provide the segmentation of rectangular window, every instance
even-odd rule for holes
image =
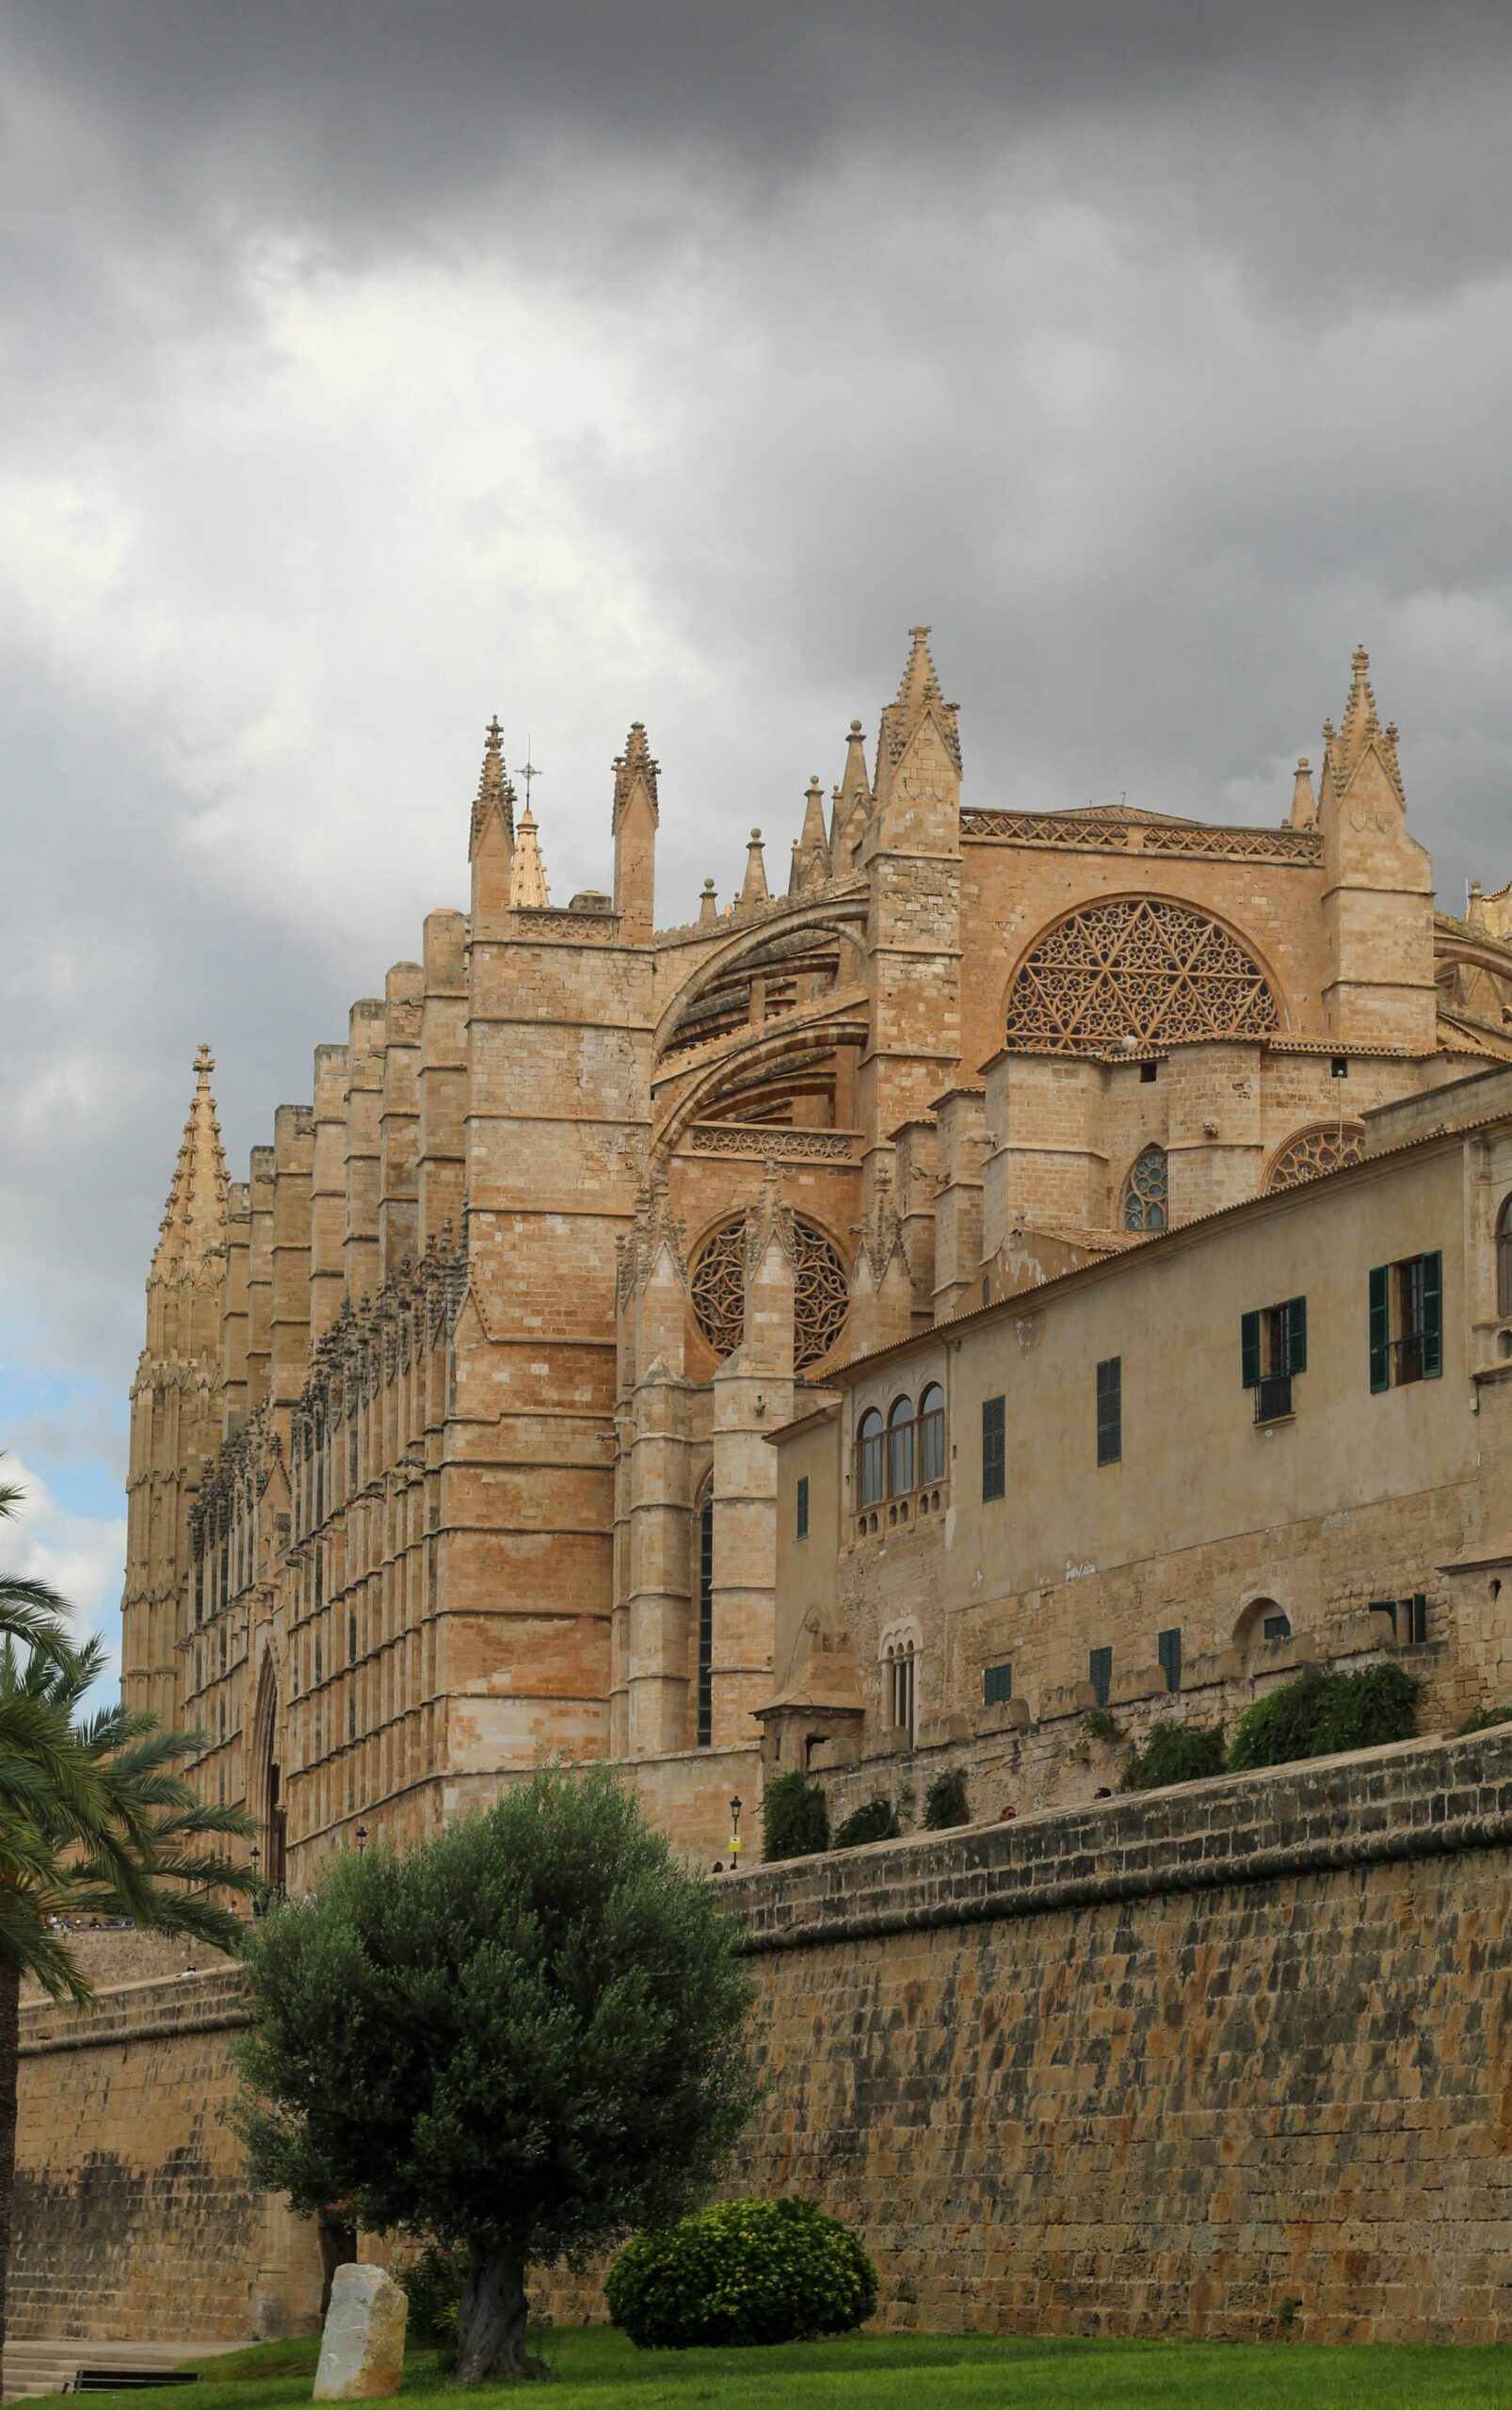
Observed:
[[[1012,1663],[1005,1663],[983,1668],[983,1704],[988,1707],[1008,1704],[1012,1698]]]
[[[1113,1662],[1113,1652],[1111,1647],[1091,1649],[1089,1656],[1089,1679],[1098,1706],[1106,1708],[1111,1691]]]
[[[1182,1631],[1178,1628],[1172,1628],[1158,1633],[1157,1646],[1159,1663],[1166,1680],[1167,1692],[1174,1693],[1180,1690],[1182,1679]]]
[[[1263,1621],[1263,1638],[1268,1642],[1283,1641],[1291,1637],[1291,1625],[1287,1615],[1282,1612],[1266,1615]]]
[[[1101,1467],[1121,1461],[1121,1357],[1099,1361],[1096,1372],[1097,1431],[1097,1463]]]
[[[796,1536],[800,1539],[808,1537],[810,1523],[810,1485],[808,1476],[799,1476],[796,1485]]]
[[[1419,1593],[1406,1599],[1371,1600],[1371,1611],[1389,1616],[1396,1638],[1404,1646],[1424,1646],[1427,1640],[1427,1601],[1425,1594]]]
[[[1005,1398],[1000,1395],[982,1401],[982,1500],[986,1502],[1004,1499],[1005,1492]]]
[[[1307,1317],[1305,1297],[1296,1297],[1268,1308],[1246,1312],[1241,1319],[1241,1357],[1242,1385],[1255,1391],[1255,1422],[1264,1423],[1288,1418],[1294,1410],[1293,1379],[1307,1369]]]
[[[1369,1364],[1371,1390],[1375,1392],[1442,1375],[1442,1253],[1437,1250],[1372,1269],[1369,1277]]]

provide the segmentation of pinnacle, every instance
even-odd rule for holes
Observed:
[[[761,828],[753,827],[748,849],[748,864],[739,902],[747,904],[765,902],[769,893],[765,876]]]
[[[151,1277],[163,1277],[196,1268],[201,1260],[225,1244],[228,1183],[224,1155],[210,1080],[215,1059],[208,1045],[201,1044],[194,1060],[196,1083],[165,1208]]]
[[[549,908],[550,899],[534,815],[527,804],[519,823],[511,871],[510,903],[512,908]]]
[[[942,694],[927,643],[931,628],[925,624],[910,628],[910,651],[898,690],[895,708],[913,715],[928,701],[942,702]]]
[[[637,720],[632,724],[623,753],[615,760],[614,815],[616,822],[633,786],[639,780],[647,792],[654,813],[659,810],[658,785],[659,764],[651,754],[644,724]]]
[[[484,823],[491,810],[498,809],[512,843],[514,831],[513,811],[515,795],[507,777],[502,747],[502,728],[495,713],[488,724],[485,732],[485,746],[476,797],[472,813],[471,844],[475,850]]]

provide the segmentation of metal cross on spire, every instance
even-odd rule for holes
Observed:
[[[532,781],[543,774],[533,763],[529,757],[533,740],[527,735],[527,757],[519,774],[523,783],[526,811],[530,811],[530,793]]]

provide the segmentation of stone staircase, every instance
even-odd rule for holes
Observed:
[[[0,2399],[7,2402],[39,2395],[57,2393],[81,2366],[168,2370],[190,2360],[240,2350],[251,2339],[205,2341],[181,2338],[160,2342],[56,2338],[29,2339],[23,2335],[10,2337],[6,2343]]]

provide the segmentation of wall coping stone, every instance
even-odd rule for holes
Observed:
[[[1449,1741],[1438,1737],[1029,1814],[1005,1824],[970,1826],[762,1867],[721,1878],[722,1889],[746,1924],[745,1951],[756,1955],[1064,1911],[1172,1893],[1190,1893],[1512,1844],[1512,1725]]]

